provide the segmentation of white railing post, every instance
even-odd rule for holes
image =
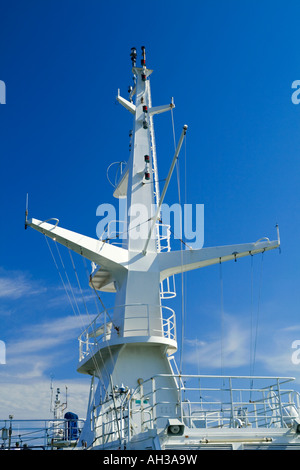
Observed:
[[[277,378],[277,384],[278,396],[279,406],[281,421],[281,426],[284,427],[283,413],[282,406],[281,396],[280,391],[280,387],[279,378]]]
[[[128,440],[130,443],[131,439],[131,423],[130,425],[131,421],[131,400],[129,397],[128,402],[128,423],[127,421],[128,429]]]
[[[177,336],[176,325],[175,312],[173,314],[173,321],[174,335],[174,339],[176,342]]]
[[[178,388],[179,398],[180,414],[180,420],[184,419],[183,418],[182,402],[182,398],[181,381],[181,375],[179,375],[179,390]]]
[[[152,389],[153,405],[153,423],[157,422],[156,421],[156,396],[155,383],[155,379],[153,376],[151,379]]]
[[[232,423],[230,427],[234,424],[234,410],[233,401],[232,384],[232,380],[230,376],[229,379],[229,385],[230,395],[231,411],[231,423]]]
[[[80,336],[79,341],[79,363],[82,359],[82,341]]]

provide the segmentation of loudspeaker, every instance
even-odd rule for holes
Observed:
[[[167,434],[173,436],[179,436],[183,435],[185,427],[184,424],[177,419],[169,419],[167,425]]]

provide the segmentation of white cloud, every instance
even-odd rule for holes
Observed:
[[[253,364],[253,354],[254,350],[255,334],[250,335],[250,328],[246,328],[242,316],[238,317],[230,315],[225,315],[222,346],[219,331],[204,340],[196,339],[186,340],[184,354],[185,363],[189,366],[194,368],[199,374],[207,372],[208,368],[212,373],[221,374],[221,365],[223,365],[223,374],[228,373],[234,375],[234,369],[241,368],[245,371],[243,375],[249,375],[251,369],[254,375],[266,375],[278,377],[295,377],[296,381],[300,383],[300,364],[295,364],[292,359],[292,356],[295,351],[292,346],[293,342],[300,339],[300,329],[299,325],[290,325],[284,328],[274,321],[273,323],[261,322],[257,338],[255,361]],[[250,361],[250,338],[252,335],[252,361]]]
[[[208,366],[212,369],[216,369],[220,370],[222,363],[228,368],[233,368],[245,365],[248,360],[249,363],[249,334],[237,319],[229,315],[224,315],[224,331],[222,341],[219,335],[216,334],[208,340],[205,341],[196,339],[192,340],[186,340],[185,360],[188,364],[192,364],[196,366],[200,369]]]
[[[46,292],[46,288],[40,285],[40,283],[31,279],[28,274],[18,271],[7,271],[0,267],[0,299],[8,299],[15,300],[21,298],[25,296],[30,296]]]
[[[300,364],[295,363],[293,360],[293,354],[296,349],[292,347],[295,340],[300,340],[300,330],[298,325],[291,325],[285,328],[275,329],[269,327],[267,335],[263,338],[258,352],[257,361],[263,364],[266,369],[275,375],[289,376],[290,375],[296,378],[297,381],[300,381]]]
[[[68,285],[58,287],[50,294],[48,302],[48,308],[55,308],[67,305],[70,307],[75,314],[82,314],[87,312],[93,314],[104,309],[99,304],[97,310],[96,303],[100,303],[95,297],[95,293],[90,289],[80,289],[71,285],[71,287]]]
[[[65,366],[65,375],[70,377],[77,376],[76,369],[76,364],[78,357],[78,346],[77,337],[92,320],[96,310],[89,307],[89,314],[86,314],[84,302],[88,305],[91,300],[92,291],[87,289],[83,291],[84,300],[79,289],[73,288],[72,300],[80,306],[80,315],[76,309],[74,315],[66,294],[61,285],[44,287],[43,282],[34,280],[24,272],[4,269],[0,267],[0,314],[5,321],[8,316],[14,314],[14,318],[6,335],[2,329],[2,339],[5,339],[6,353],[6,364],[0,364],[0,418],[8,418],[8,414],[13,413],[16,419],[29,418],[51,417],[49,409],[50,403],[50,378],[47,378],[51,371],[61,373],[61,368]],[[78,373],[78,379],[71,379],[67,380],[69,394],[70,410],[85,418],[88,397],[89,383],[89,378]],[[28,299],[21,306],[18,299]],[[65,384],[57,382],[57,386],[63,389]],[[66,308],[70,315],[61,316]],[[50,309],[58,316],[49,316]],[[35,323],[32,322],[35,317]]]
[[[51,381],[46,379],[31,380],[30,382],[1,383],[0,419],[7,419],[9,414],[13,414],[14,419],[49,419],[54,416],[50,411],[51,398],[50,385]],[[76,413],[81,418],[85,418],[87,409],[89,388],[90,382],[88,377],[82,377],[82,379],[77,379],[62,381],[54,381],[54,392],[57,386],[61,391],[61,401],[65,400],[64,390],[66,385],[68,389],[67,409]],[[3,423],[0,420],[0,425]]]
[[[6,364],[0,366],[0,418],[7,418],[11,412],[16,419],[29,419],[50,418],[50,375],[47,380],[50,370],[55,370],[63,364],[67,366],[71,362],[74,368],[74,357],[73,353],[77,354],[77,336],[82,330],[83,325],[91,320],[85,316],[78,317],[73,315],[46,321],[33,325],[22,326],[14,340],[6,345]],[[78,379],[66,379],[66,383],[60,381],[55,385],[63,389],[67,384],[70,405],[68,409],[85,418],[88,397],[89,383],[89,377],[79,375]],[[72,369],[68,375],[72,376],[76,371]]]
[[[72,362],[75,358],[69,352],[76,354],[77,338],[87,324],[91,319],[86,316],[74,316],[74,315],[46,321],[38,324],[20,327],[15,338],[6,344],[6,364],[1,366],[0,371],[0,377],[8,379],[10,377],[18,379],[42,378],[49,369],[60,366],[64,363]]]

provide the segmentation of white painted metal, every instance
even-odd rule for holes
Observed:
[[[143,254],[145,255],[147,251],[148,247],[153,231],[155,225],[158,219],[163,201],[170,181],[174,168],[177,159],[182,145],[183,139],[186,133],[187,127],[186,125],[185,125],[181,134],[178,145],[175,152],[165,183],[162,194],[158,202],[155,215],[152,220],[152,224],[149,231],[145,246],[144,245]]]
[[[167,106],[153,108],[151,95],[150,80],[147,80],[148,99],[150,110],[149,114],[150,136],[152,159],[154,183],[154,197],[156,209],[159,207],[161,199],[160,194],[158,170],[156,147],[154,127],[153,118],[153,114],[152,110],[160,108],[160,112],[171,110],[175,107],[172,97],[171,105]],[[167,225],[160,222],[161,218],[161,211],[157,209],[156,218],[156,232],[157,250],[158,252],[171,250],[170,239],[171,235],[170,226]],[[169,299],[175,297],[176,295],[175,276],[173,275],[160,282],[160,295],[161,299]]]
[[[160,268],[161,280],[173,274],[176,274],[227,261],[234,260],[239,258],[264,252],[265,251],[277,248],[280,246],[278,241],[272,241],[267,240],[259,242],[244,244],[240,244],[225,246],[204,248],[193,250],[187,250],[164,253],[160,253],[158,257]]]
[[[232,380],[228,377],[230,398],[226,416],[219,410],[202,410],[203,403],[195,400],[197,413],[193,414],[191,401],[182,399],[182,392],[187,392],[187,388],[173,370],[170,357],[177,349],[175,314],[161,305],[160,284],[163,280],[179,273],[259,253],[279,247],[280,242],[266,239],[253,243],[178,251],[162,251],[152,228],[156,220],[151,211],[155,203],[154,196],[153,174],[150,170],[150,180],[145,180],[145,155],[150,156],[149,169],[153,168],[151,134],[153,130],[152,116],[174,106],[152,107],[150,85],[147,81],[152,71],[144,67],[133,67],[136,84],[134,92],[135,104],[122,98],[119,93],[117,99],[133,116],[133,146],[127,166],[115,191],[116,198],[126,195],[129,209],[127,220],[127,238],[120,247],[81,235],[48,223],[34,219],[26,220],[26,225],[30,226],[100,266],[92,275],[91,285],[97,289],[115,292],[115,305],[111,312],[106,310],[96,317],[79,338],[80,352],[78,371],[92,376],[91,390],[86,422],[81,435],[81,440],[86,442],[88,448],[129,448],[133,449],[152,448],[195,448],[226,445],[230,446],[253,445],[268,445],[274,441],[281,443],[299,443],[294,432],[290,438],[293,419],[289,414],[289,425],[284,413],[291,409],[299,416],[299,405],[290,399],[287,405],[283,403],[279,389],[262,402],[264,406],[268,406],[268,427],[271,422],[274,430],[254,430],[242,424],[248,420],[258,420],[257,412],[246,413],[238,416]],[[176,429],[188,431],[184,434],[172,434],[172,429],[168,430],[168,422],[175,419],[181,423]],[[141,206],[149,212],[146,218],[138,219],[135,210]],[[145,235],[137,238],[132,229],[138,225]],[[214,422],[219,422],[217,429],[207,425]],[[196,421],[207,424],[202,428],[196,425]],[[196,380],[202,381],[203,377],[198,376]],[[241,427],[236,427],[236,423],[242,423]]]

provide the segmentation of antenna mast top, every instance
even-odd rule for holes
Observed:
[[[134,67],[136,66],[136,62],[137,54],[136,49],[134,46],[132,49],[131,47],[131,52],[130,57],[131,55],[132,66]]]
[[[141,64],[142,66],[146,66],[146,57],[145,50],[145,46],[143,46],[141,47],[142,51],[142,57]]]
[[[132,63],[132,67],[136,67],[137,52],[135,47],[133,47],[132,46],[130,55]],[[146,65],[146,57],[145,46],[143,46],[141,47],[142,51],[142,55],[141,64],[144,68]]]

